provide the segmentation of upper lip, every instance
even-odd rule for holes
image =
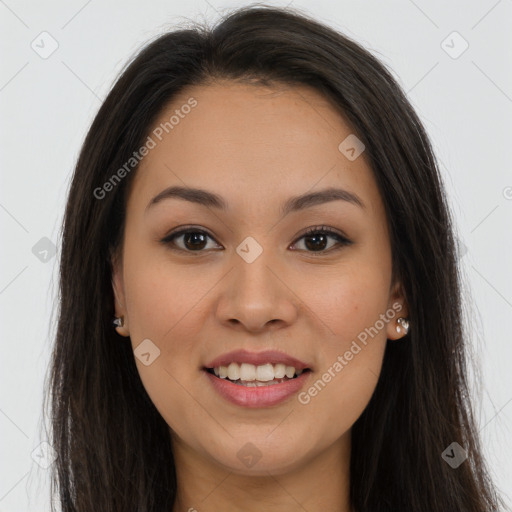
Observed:
[[[207,368],[213,368],[221,366],[228,366],[231,362],[252,364],[256,366],[263,365],[267,363],[275,364],[279,364],[279,363],[294,367],[297,370],[303,370],[307,368],[311,369],[310,365],[296,358],[282,352],[275,350],[269,350],[258,352],[253,352],[242,349],[232,351],[219,356],[204,366]]]

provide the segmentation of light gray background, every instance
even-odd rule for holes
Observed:
[[[54,326],[54,309],[59,254],[44,253],[44,237],[57,244],[70,176],[87,129],[122,65],[142,43],[187,18],[214,22],[225,9],[250,3],[196,0],[185,3],[166,1],[85,1],[28,2],[0,0],[1,67],[0,74],[1,136],[0,140],[1,170],[0,205],[1,248],[0,291],[1,323],[1,363],[0,426],[1,436],[0,511],[48,510],[48,472],[33,461],[46,460],[41,432],[42,384],[48,364]],[[512,276],[510,255],[512,247],[512,176],[509,156],[512,119],[511,0],[429,2],[425,0],[361,1],[293,1],[294,5],[359,41],[391,69],[424,122],[440,161],[459,233],[462,269],[466,278],[466,311],[472,324],[474,356],[481,363],[483,387],[476,395],[476,411],[490,468],[497,484],[509,497],[512,493],[512,449],[511,445],[512,387],[510,322],[512,318]],[[44,60],[30,45],[49,50],[51,40],[41,32],[46,31],[59,43],[56,51]],[[459,56],[465,40],[470,46]],[[283,6],[287,2],[267,2]]]

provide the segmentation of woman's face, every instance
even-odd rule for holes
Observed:
[[[125,325],[118,331],[130,336],[140,377],[149,395],[170,428],[175,454],[183,454],[240,474],[277,474],[299,468],[324,452],[339,453],[349,447],[350,429],[367,405],[378,381],[387,338],[398,339],[396,319],[408,315],[402,297],[391,281],[391,249],[384,207],[363,149],[346,122],[321,95],[307,87],[277,88],[223,82],[186,89],[160,116],[153,126],[147,152],[137,170],[127,203],[125,235],[120,258],[114,262],[113,280],[117,315],[125,316]],[[298,377],[276,381],[288,367],[305,370]],[[159,195],[170,187],[203,190],[180,197],[178,192]],[[295,200],[333,188],[345,191]],[[187,233],[168,236],[185,228]]]

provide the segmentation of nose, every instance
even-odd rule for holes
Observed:
[[[254,261],[250,263],[240,259],[222,284],[217,309],[217,318],[228,327],[256,333],[268,330],[276,330],[291,325],[297,318],[300,300],[292,291],[293,283],[287,283],[286,274],[275,261],[271,261],[266,255],[266,250]]]

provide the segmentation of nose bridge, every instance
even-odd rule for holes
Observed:
[[[264,240],[260,237],[261,243],[254,237],[248,235],[236,248],[235,258],[238,258],[226,284],[228,289],[224,288],[218,309],[219,319],[225,322],[234,322],[244,324],[246,328],[254,330],[263,328],[268,322],[281,320],[287,323],[292,322],[297,309],[291,292],[279,277],[280,269],[275,252],[270,248],[264,247]]]
[[[268,238],[267,236],[264,241],[262,236],[258,237],[261,243],[253,236],[248,236],[236,247],[236,253],[240,260],[236,266],[235,273],[235,287],[238,288],[240,293],[247,293],[257,299],[258,295],[262,293],[267,296],[267,300],[277,286],[275,274],[277,268],[275,255],[266,242]]]

